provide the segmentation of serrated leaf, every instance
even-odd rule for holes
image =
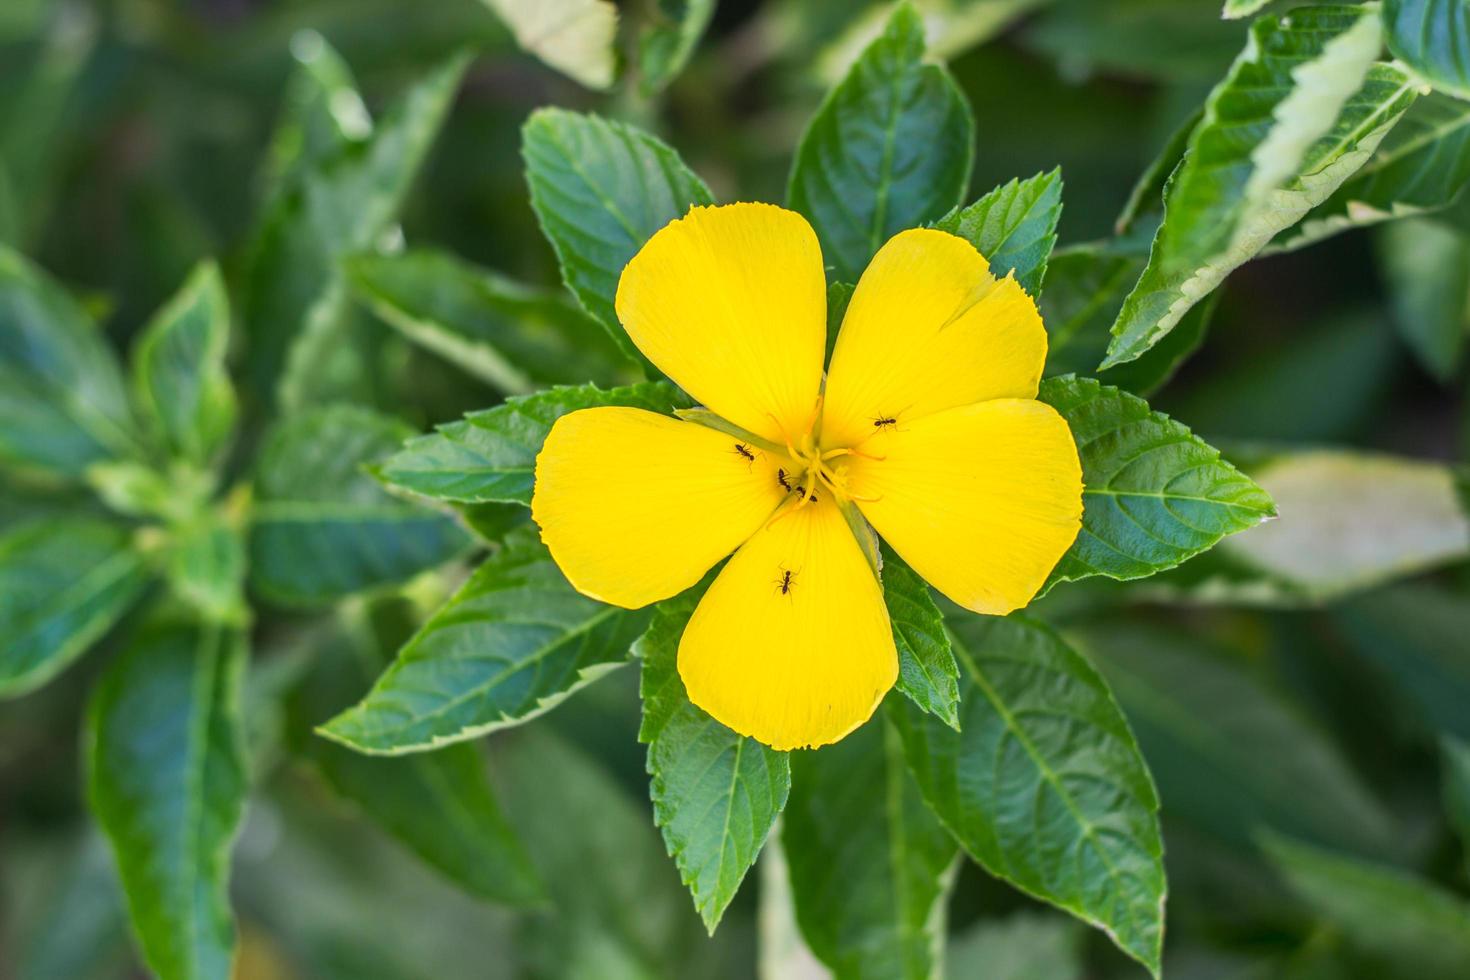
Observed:
[[[294,606],[322,605],[358,592],[402,582],[465,551],[470,540],[451,518],[390,495],[362,468],[391,454],[413,432],[403,422],[363,409],[335,405],[291,417],[277,426],[265,440],[258,459],[249,540],[251,586],[271,601]]]
[[[1443,796],[1445,811],[1451,826],[1458,837],[1466,868],[1470,870],[1470,744],[1449,734],[1441,739]]]
[[[1164,219],[1155,237],[1148,265],[1119,313],[1104,368],[1136,358],[1171,331],[1189,309],[1280,232],[1330,196],[1368,158],[1414,98],[1411,81],[1397,67],[1376,63],[1383,34],[1376,13],[1365,8],[1315,7],[1295,10],[1288,18],[1262,17],[1252,25],[1249,42],[1226,78],[1212,91],[1183,161],[1167,184]]]
[[[730,730],[689,701],[676,667],[679,640],[704,590],[697,588],[658,604],[647,631],[635,643],[634,652],[642,661],[641,684],[643,716],[639,739],[648,744],[647,761],[655,819],[707,929],[713,933],[786,803],[791,784],[789,756]]]
[[[16,697],[43,685],[72,662],[114,625],[141,595],[150,578],[144,557],[133,549],[130,531],[105,522],[81,517],[58,517],[17,526],[0,537],[0,697]]]
[[[647,364],[620,325],[613,305],[622,269],[657,230],[687,212],[692,205],[714,203],[706,184],[686,167],[675,151],[651,135],[625,124],[547,107],[532,114],[522,130],[522,149],[533,209],[560,262],[563,279],[587,311],[600,321],[628,357]]]
[[[1132,733],[1101,676],[1050,629],[1026,619],[963,616],[952,621],[954,650],[961,669],[960,732],[901,701],[893,714],[903,738],[906,757],[926,801],[967,852],[993,874],[1103,929],[1123,951],[1159,974],[1165,889],[1157,794]]]
[[[257,395],[268,401],[288,359],[290,347],[317,304],[342,301],[337,261],[370,246],[390,227],[445,116],[469,58],[458,54],[424,76],[392,106],[369,140],[345,144],[296,177],[273,201],[260,220],[246,259],[241,288],[241,312],[248,340],[248,378]]]
[[[692,408],[692,403],[675,387],[665,382],[653,382],[605,391],[590,385],[555,389],[528,396],[508,399],[502,406],[469,414],[461,421],[440,426],[436,432],[415,438],[375,470],[381,479],[406,491],[441,500],[465,503],[503,502],[530,505],[536,457],[554,422],[565,414],[588,407],[619,405],[667,414],[678,408]]]
[[[627,379],[635,370],[599,324],[566,297],[526,286],[491,271],[477,268],[446,253],[422,250],[399,254],[358,256],[344,266],[353,287],[380,318],[414,342],[438,354],[465,371],[509,394],[525,394],[547,384],[614,383]]]
[[[1348,229],[1441,210],[1458,201],[1470,175],[1470,105],[1435,92],[1417,99],[1360,170],[1298,223],[1278,234],[1266,250],[1267,254],[1301,248]]]
[[[209,627],[155,624],[142,630],[98,682],[89,711],[84,739],[90,806],[112,844],[134,927],[149,968],[163,980],[228,980],[236,934],[228,900],[229,852],[242,812],[247,789],[238,700],[245,650],[243,636]]]
[[[1390,51],[1435,88],[1461,99],[1470,99],[1470,6],[1462,0],[1384,0],[1382,14],[1387,30],[1387,43]]]
[[[78,480],[89,465],[112,458],[126,458],[142,454],[118,364],[106,341],[82,307],[57,284],[18,253],[0,246],[0,464]]]
[[[649,16],[650,20],[641,31],[638,49],[642,91],[650,95],[665,87],[682,71],[709,24],[716,6],[715,0],[659,0],[652,7]]]
[[[561,574],[533,527],[511,533],[502,549],[486,560],[459,591],[413,637],[360,703],[321,727],[320,732],[360,752],[392,755],[432,748],[519,724],[542,714],[585,685],[627,661],[632,643],[646,626],[651,612],[607,606],[576,593]]]
[[[958,846],[927,806],[904,762],[901,738],[884,712],[834,746],[795,753],[792,762],[794,787],[781,832],[797,919],[810,950],[840,978],[887,980],[924,980],[939,975],[945,931],[947,901],[957,867]]]
[[[1056,241],[1056,229],[1062,210],[1062,173],[1059,168],[1022,181],[1015,179],[994,189],[969,206],[955,209],[935,223],[935,227],[968,240],[989,261],[991,273],[1000,279],[1011,273],[1033,299],[1041,294],[1048,260]]]
[[[882,586],[899,658],[899,676],[895,686],[914,703],[952,727],[958,728],[958,669],[940,611],[924,581],[885,544],[882,548]]]
[[[1274,835],[1262,835],[1262,849],[1294,892],[1357,948],[1390,959],[1397,975],[1424,977],[1453,977],[1470,961],[1470,906],[1453,893],[1397,868],[1367,863]]]
[[[478,897],[514,905],[531,905],[544,897],[543,888],[515,833],[511,829],[488,782],[485,760],[478,745],[462,744],[399,758],[375,758],[362,755],[314,734],[312,728],[343,709],[385,664],[371,635],[356,637],[335,629],[317,646],[311,671],[287,701],[288,742],[293,754],[310,764],[335,793],[441,873]]]
[[[912,6],[902,3],[894,13],[881,36],[873,42],[821,104],[798,145],[788,185],[788,205],[806,216],[815,228],[833,281],[856,282],[872,255],[896,232],[935,220],[957,206],[968,183],[973,157],[974,127],[967,102],[945,68],[923,62],[925,47],[923,22]]]
[[[618,8],[608,0],[482,0],[510,29],[520,47],[551,67],[588,88],[600,90],[611,87],[617,71],[616,39],[618,23]]]
[[[1065,377],[1043,380],[1038,397],[1058,410],[1070,427],[1082,462],[1084,512],[1079,536],[1051,574],[1043,591],[1056,583],[1099,575],[1126,581],[1141,578],[1172,567],[1215,545],[1222,537],[1257,525],[1276,513],[1270,497],[1184,426],[1150,409],[1144,400],[1089,379]]]
[[[1377,233],[1379,264],[1398,330],[1423,367],[1445,384],[1453,379],[1470,335],[1470,234],[1429,220],[1412,219],[1387,225]]]
[[[236,401],[225,363],[229,341],[229,308],[222,277],[216,263],[205,262],[196,267],[182,287],[148,322],[134,347],[132,357],[132,385],[142,419],[171,457],[204,466],[213,458],[231,435],[236,415]]]

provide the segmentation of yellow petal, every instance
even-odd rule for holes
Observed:
[[[827,498],[787,512],[754,535],[726,565],[699,604],[681,640],[677,663],[691,700],[729,728],[781,750],[827,744],[840,739],[867,720],[897,677],[897,656],[879,582],[836,506]]]
[[[797,213],[767,204],[744,203],[697,208],[656,232],[622,271],[615,303],[619,319],[638,348],[685,391],[726,420],[778,444],[799,439],[811,421],[821,378],[826,326],[825,276],[819,245],[810,225]]]
[[[598,600],[633,609],[672,596],[694,584],[707,570],[741,544],[771,514],[785,495],[776,475],[780,459],[711,428],[632,408],[601,407],[575,411],[556,420],[537,458],[531,513],[556,563],[576,590]]]
[[[1046,354],[1046,334],[1035,303],[1011,277],[997,281],[990,273],[987,261],[964,239],[932,228],[901,232],[888,241],[872,260],[852,296],[834,351],[827,383],[822,442],[825,448],[854,446],[887,418],[902,424],[935,412],[992,398],[1035,398]]]
[[[977,612],[1002,615],[1028,604],[1077,535],[1082,512],[1082,475],[1077,451],[1068,424],[1053,408],[1037,400],[999,399],[958,408],[889,428],[869,439],[861,448],[874,458],[853,457],[848,469],[849,488],[860,497],[859,506],[875,529],[911,567],[954,602]]]

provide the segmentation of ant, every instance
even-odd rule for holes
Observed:
[[[793,586],[793,580],[794,574],[792,571],[782,569],[782,577],[778,580],[777,585],[782,595],[789,595]]]
[[[792,486],[787,477],[784,468],[778,468],[777,477],[779,483],[788,493],[792,491]]]
[[[749,462],[754,462],[756,458],[755,454],[751,450],[748,446],[742,443],[735,443],[735,450],[738,454]]]
[[[875,428],[882,429],[896,424],[896,417],[881,417],[873,419],[873,424]]]

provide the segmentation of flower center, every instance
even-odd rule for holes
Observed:
[[[812,502],[823,489],[839,502],[868,499],[854,494],[849,487],[849,457],[860,454],[849,448],[839,448],[823,451],[815,432],[808,432],[797,444],[787,443],[787,450],[795,465],[791,473],[783,476],[783,481],[790,491],[800,495],[799,506]]]

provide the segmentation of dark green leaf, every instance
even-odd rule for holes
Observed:
[[[24,694],[44,684],[74,660],[107,631],[135,602],[150,579],[144,557],[133,548],[131,532],[107,523],[84,518],[61,517],[18,526],[0,537],[0,698]]]
[[[704,590],[698,587],[658,605],[647,630],[633,648],[642,661],[641,686],[643,717],[639,738],[648,745],[647,763],[656,823],[707,928],[712,933],[758,854],[786,801],[791,785],[789,754],[773,750],[722,725],[689,701],[677,669],[678,642]]]
[[[1084,508],[1082,528],[1076,541],[1054,569],[1046,585],[1097,575],[1123,580],[1141,578],[1174,566],[1211,547],[1224,536],[1253,526],[1275,515],[1271,497],[1182,425],[1150,409],[1144,400],[1088,379],[1065,377],[1044,380],[1038,397],[1057,409],[1069,424],[1082,461]]]
[[[1135,240],[1139,234],[1156,228],[1163,215],[1165,194],[1169,180],[1188,150],[1191,138],[1203,115],[1203,109],[1198,109],[1185,118],[1171,134],[1164,146],[1135,184],[1123,209],[1114,225],[1115,233]]]
[[[286,83],[280,111],[266,156],[262,178],[265,205],[268,210],[278,197],[349,145],[367,140],[372,134],[373,122],[359,94],[351,70],[338,52],[317,33],[304,31],[293,37],[291,52],[296,64]]]
[[[247,786],[241,739],[238,697],[245,650],[242,636],[213,628],[156,624],[143,630],[100,680],[92,702],[84,741],[91,808],[111,841],[135,929],[149,967],[163,980],[229,980],[235,935],[228,897],[229,851],[242,813]]]
[[[175,296],[148,322],[133,351],[133,389],[142,417],[171,456],[202,466],[208,463],[231,435],[237,407],[225,362],[229,341],[229,307],[219,267],[212,262],[200,263]]]
[[[1384,0],[1383,19],[1387,27],[1389,49],[1416,73],[1438,89],[1462,99],[1470,99],[1470,5],[1463,0]]]
[[[600,325],[564,297],[522,285],[489,270],[476,268],[447,254],[425,250],[393,255],[368,255],[349,260],[346,269],[354,287],[380,317],[411,340],[440,355],[467,372],[508,393],[525,394],[547,384],[616,383],[636,371]]]
[[[896,687],[922,709],[936,716],[952,727],[958,728],[958,668],[953,655],[942,615],[924,581],[886,545],[882,548],[882,583],[900,666]]]
[[[639,43],[639,62],[642,75],[641,86],[646,95],[655,92],[670,83],[684,68],[710,21],[716,5],[716,0],[660,0],[651,6],[650,22],[644,26]]]
[[[1133,736],[1100,674],[1047,627],[1021,618],[964,617],[955,621],[954,651],[961,668],[960,732],[902,701],[895,713],[908,761],[926,801],[953,835],[988,871],[1104,930],[1119,947],[1157,974],[1160,966],[1165,888],[1157,794]]]
[[[1059,168],[1022,181],[1015,179],[995,189],[967,207],[952,211],[936,223],[935,227],[967,239],[989,261],[991,272],[1000,279],[1012,272],[1025,291],[1034,298],[1041,294],[1049,256],[1056,241],[1056,228],[1062,209],[1062,180]]]
[[[782,832],[797,920],[811,951],[841,979],[924,980],[939,975],[945,923],[944,909],[957,867],[958,846],[927,806],[904,762],[901,737],[883,712],[840,742],[817,751],[800,751],[792,758],[794,785]]]
[[[1441,740],[1443,764],[1443,791],[1445,810],[1452,827],[1459,839],[1466,867],[1470,870],[1470,744],[1456,737],[1448,735]]]
[[[807,216],[816,230],[834,281],[856,282],[871,257],[894,233],[935,220],[957,206],[967,186],[973,158],[974,126],[967,103],[945,68],[924,62],[924,24],[914,7],[904,3],[895,11],[882,35],[867,49],[816,112],[798,146],[788,186],[788,205]]]
[[[608,405],[629,406],[666,414],[678,408],[692,407],[692,403],[673,386],[662,381],[606,390],[590,386],[559,388],[510,400],[495,408],[473,413],[461,421],[442,425],[435,433],[414,438],[376,470],[381,479],[399,488],[436,499],[466,503],[505,502],[530,505],[536,456],[556,419],[579,409]]]
[[[829,286],[827,293],[827,310],[828,318],[825,362],[829,362],[845,316],[846,310],[855,289],[851,284],[835,282]]]
[[[684,165],[675,151],[652,136],[625,124],[547,107],[532,114],[522,132],[522,150],[534,210],[560,261],[563,279],[589,313],[600,320],[626,355],[646,364],[620,325],[614,307],[615,290],[624,266],[656,231],[697,205],[714,202],[706,185]]]
[[[517,725],[548,710],[574,692],[628,660],[631,642],[643,631],[651,614],[601,604],[578,594],[567,583],[532,527],[510,534],[503,548],[488,559],[444,607],[406,644],[363,701],[320,728],[324,734],[361,752],[390,755],[422,750]]]
[[[1443,383],[1453,379],[1470,335],[1470,235],[1427,219],[1412,219],[1387,225],[1377,233],[1380,267],[1392,306],[1396,326],[1422,365]]]
[[[390,496],[362,467],[390,455],[412,432],[402,423],[363,409],[335,406],[297,415],[281,423],[266,440],[258,460],[249,544],[251,585],[270,600],[289,605],[327,604],[350,594],[402,582],[463,552],[470,540],[451,518]]]

